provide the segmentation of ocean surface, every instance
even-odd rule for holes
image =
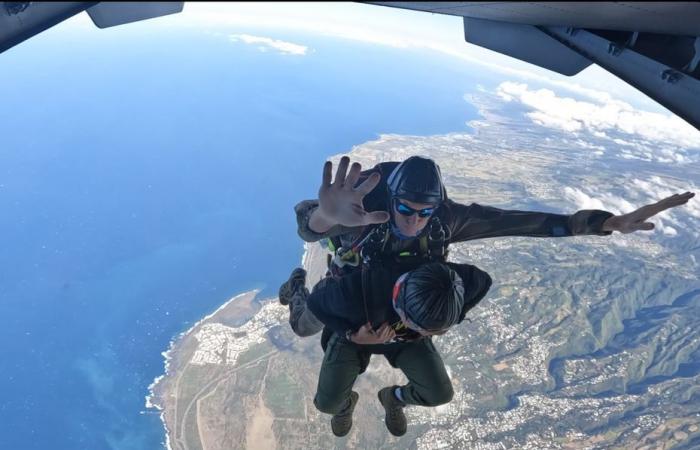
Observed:
[[[299,265],[304,247],[297,235],[293,204],[302,199],[315,197],[324,160],[384,133],[423,135],[469,130],[464,123],[477,117],[475,109],[462,98],[479,84],[493,84],[493,76],[434,54],[270,30],[149,28],[146,24],[103,30],[65,31],[59,26],[0,55],[0,91],[0,320],[0,449],[161,449],[165,434],[157,413],[143,408],[148,386],[163,370],[163,356],[171,339],[233,296],[249,289],[262,289],[261,297],[273,296],[292,268]],[[307,56],[286,55],[227,40],[229,33],[248,33],[310,46]]]

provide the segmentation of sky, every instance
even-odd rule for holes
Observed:
[[[618,98],[645,110],[670,114],[667,110],[635,89],[597,66],[593,65],[573,77],[566,77],[518,60],[465,42],[462,18],[458,17],[373,5],[348,2],[308,3],[284,2],[226,2],[214,3],[186,2],[182,13],[129,25],[133,27],[184,27],[201,29],[205,27],[236,26],[254,27],[272,32],[301,31],[379,44],[399,48],[430,49],[508,74],[583,93],[590,91],[614,92]],[[98,30],[86,14],[80,14],[68,21],[66,27],[89,28],[96,33],[103,33],[109,30]]]
[[[502,98],[517,100],[536,110],[528,116],[539,125],[573,131],[584,129],[601,134],[613,127],[628,133],[641,133],[650,138],[662,139],[670,136],[675,144],[685,147],[700,147],[700,132],[636,89],[594,64],[572,77],[567,77],[498,53],[465,42],[462,18],[382,6],[348,2],[295,3],[291,2],[224,2],[214,3],[186,2],[181,13],[125,25],[136,33],[164,29],[182,28],[199,31],[231,30],[228,36],[230,42],[255,45],[262,51],[276,51],[291,55],[304,56],[314,52],[305,43],[285,41],[285,34],[301,32],[365,42],[400,49],[431,50],[502,74],[505,79],[519,81],[520,85],[506,85],[499,88]],[[77,30],[83,38],[91,33],[110,33],[111,29],[97,29],[87,14],[80,14],[59,25],[61,32]],[[562,102],[554,98],[567,93],[585,101],[569,99]],[[592,122],[591,113],[600,119]],[[255,34],[237,30],[255,30]]]

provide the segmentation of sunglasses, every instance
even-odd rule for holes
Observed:
[[[401,215],[409,217],[417,213],[419,218],[426,218],[431,216],[437,208],[435,206],[422,209],[418,210],[410,207],[401,202],[397,199],[395,199],[395,208]]]

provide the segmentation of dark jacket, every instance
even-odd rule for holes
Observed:
[[[403,272],[396,267],[392,266],[363,271],[357,271],[340,278],[329,277],[319,282],[307,300],[307,306],[320,321],[341,336],[345,336],[347,330],[356,331],[369,321],[376,330],[382,323],[387,322],[394,327],[401,340],[410,340],[421,336],[401,326],[399,318],[392,306],[392,291],[395,282]],[[464,306],[460,315],[459,322],[463,321],[467,312],[477,304],[486,294],[491,286],[492,280],[487,273],[472,265],[466,264],[447,263],[462,279],[464,287]]]
[[[506,236],[557,237],[580,235],[608,235],[612,233],[602,231],[602,224],[614,214],[599,210],[582,210],[570,215],[516,210],[506,210],[474,203],[466,205],[455,202],[448,198],[435,213],[449,230],[448,244],[476,239]],[[316,233],[307,226],[311,214],[318,205],[318,200],[305,200],[295,206],[298,226],[298,233],[304,241],[314,242],[324,238],[339,236],[343,246],[350,244],[363,230],[359,227],[351,228],[337,225],[324,233]],[[382,176],[382,181],[362,200],[366,211],[389,211],[388,193],[385,180],[398,163],[393,161],[379,164],[372,169],[365,171],[359,183],[372,173],[378,171]],[[404,245],[411,245],[410,239]]]

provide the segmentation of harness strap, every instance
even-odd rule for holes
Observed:
[[[424,235],[419,238],[419,244],[420,252],[422,255],[426,255],[430,253],[428,246],[428,237]]]
[[[365,312],[367,323],[371,323],[369,324],[372,325],[370,320],[369,311],[367,303],[367,299],[369,294],[370,282],[369,273],[367,268],[364,264],[361,269],[362,271],[361,276],[362,292],[363,304]]]
[[[401,251],[400,242],[392,237],[390,226],[386,222],[376,226],[367,225],[348,248],[339,247],[332,263],[341,268],[347,265],[355,267],[359,266],[371,266],[373,260],[392,255],[401,258],[410,257],[421,258],[429,260],[445,260],[447,255],[447,242],[449,238],[449,229],[443,225],[438,217],[434,215],[430,220],[426,230],[416,240],[417,250],[408,249]]]

